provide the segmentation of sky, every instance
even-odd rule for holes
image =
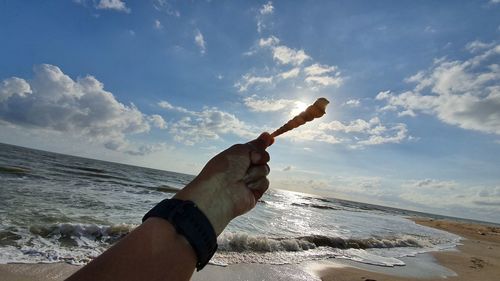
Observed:
[[[235,143],[247,142],[264,131],[271,132],[321,96],[330,100],[326,115],[278,138],[269,151],[271,155],[270,187],[445,215],[500,222],[500,8],[500,0],[464,1],[190,1],[56,0],[52,1],[0,1],[0,142],[63,153],[196,175],[211,157]]]

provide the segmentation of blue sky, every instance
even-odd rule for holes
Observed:
[[[272,131],[319,97],[327,97],[331,102],[324,117],[279,138],[271,148],[271,186],[346,199],[499,222],[500,200],[500,34],[500,1],[167,1],[80,0],[76,1],[1,1],[0,10],[0,142],[101,159],[188,173],[196,174],[210,157],[234,143],[247,141],[265,130]]]

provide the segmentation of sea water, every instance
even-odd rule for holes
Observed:
[[[140,224],[142,216],[159,201],[170,197],[194,178],[190,175],[113,163],[0,144],[0,263],[68,262],[74,264],[84,264],[97,256]],[[418,225],[405,218],[413,212],[384,207],[281,190],[270,189],[259,201],[255,209],[233,221],[218,238],[219,250],[211,261],[212,264],[225,265],[242,263],[279,264],[292,264],[305,261],[335,258],[347,259],[369,264],[385,266],[405,265],[401,258],[426,252],[452,248],[459,242],[460,237],[450,233]]]

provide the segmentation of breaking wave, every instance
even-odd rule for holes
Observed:
[[[358,239],[325,236],[319,235],[314,235],[292,238],[272,238],[264,236],[252,236],[240,233],[224,233],[218,240],[220,250],[225,251],[241,252],[246,251],[264,252],[287,251],[303,251],[313,249],[320,247],[326,247],[338,249],[360,249],[383,248],[409,247],[420,248],[433,246],[430,241],[409,236],[399,237],[387,237]]]
[[[219,248],[211,263],[219,265],[224,265],[240,263],[258,263],[275,264],[298,263],[303,261],[332,258],[344,258],[377,265],[386,266],[405,265],[402,261],[396,258],[376,254],[378,250],[394,249],[401,249],[402,257],[428,251],[439,245],[440,241],[434,241],[429,237],[421,237],[406,235],[399,237],[373,237],[360,239],[312,235],[297,237],[277,237],[257,236],[240,233],[224,232],[218,239]],[[85,264],[98,255],[111,245],[132,231],[138,225],[130,224],[105,225],[60,223],[48,225],[35,225],[23,230],[10,227],[0,232],[0,245],[4,246],[5,256],[10,257],[4,262],[66,262],[74,264]]]
[[[109,243],[113,243],[125,236],[137,226],[132,224],[119,224],[107,226],[92,224],[76,224],[65,223],[61,224],[56,224],[45,226],[31,226],[29,230],[31,234],[39,236],[43,238],[72,239],[85,237],[87,239]]]

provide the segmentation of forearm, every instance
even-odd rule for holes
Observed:
[[[270,185],[267,179],[269,155],[265,150],[274,141],[268,133],[263,133],[260,137],[246,144],[234,145],[211,159],[196,178],[176,195],[174,200],[163,201],[145,215],[149,219],[119,242],[69,278],[68,281],[83,280],[121,280],[125,281],[138,280],[189,280],[197,264],[201,267],[206,263],[216,248],[215,236],[219,235],[231,219],[248,211],[254,207],[257,201]],[[170,221],[193,243],[189,243],[185,236],[179,234]],[[180,203],[176,200],[182,201],[181,205],[168,205]],[[201,235],[202,241],[196,235]]]
[[[181,235],[178,234],[175,229],[168,221],[158,218],[150,218],[142,224],[111,248],[69,278],[68,281],[87,280],[121,280],[125,281],[138,280],[189,280],[195,268],[197,260],[195,253],[188,241]]]

